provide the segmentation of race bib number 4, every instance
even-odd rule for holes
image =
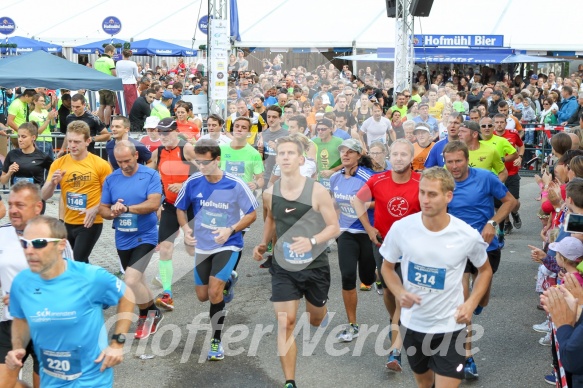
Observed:
[[[408,281],[414,286],[430,292],[440,292],[444,290],[446,271],[447,269],[423,266],[409,261],[408,270]]]
[[[138,214],[124,213],[117,217],[117,221],[116,230],[123,232],[138,232]]]
[[[87,195],[85,194],[73,193],[67,192],[66,197],[66,206],[71,210],[72,210],[78,211],[85,210],[87,206]]]
[[[300,254],[295,252],[290,249],[290,243],[283,242],[282,248],[283,248],[284,259],[288,262],[292,264],[303,264],[310,263],[313,259],[311,251]]]
[[[77,379],[82,375],[81,364],[79,357],[78,350],[64,351],[57,351],[41,349],[41,364],[44,373],[52,377],[67,381],[71,381]]]
[[[201,226],[205,228],[214,230],[221,227],[226,227],[228,219],[227,218],[228,215],[226,213],[222,213],[218,210],[209,210],[203,209],[202,220],[202,224]]]

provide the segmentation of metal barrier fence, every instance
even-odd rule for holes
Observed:
[[[520,176],[533,176],[538,173],[540,173],[541,168],[544,164],[548,165],[550,162],[552,148],[550,142],[551,136],[558,132],[564,131],[564,127],[560,126],[547,126],[537,123],[528,123],[526,124],[522,124],[524,131],[524,137],[523,141],[525,145],[525,151],[523,160],[523,164],[519,172]]]

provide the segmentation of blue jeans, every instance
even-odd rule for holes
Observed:
[[[535,130],[533,129],[526,129],[525,132],[524,143],[527,144],[535,144]]]
[[[52,142],[48,141],[36,141],[36,145],[37,149],[38,149],[50,157],[50,158],[54,160],[54,155]]]

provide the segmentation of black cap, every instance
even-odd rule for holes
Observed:
[[[156,127],[159,131],[165,132],[169,132],[175,130],[177,130],[177,125],[176,121],[172,118],[165,118],[160,121]]]

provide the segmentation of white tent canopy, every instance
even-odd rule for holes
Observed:
[[[122,30],[115,38],[130,40],[154,38],[189,47],[193,46],[192,39],[196,32],[195,48],[206,43],[206,36],[198,28],[198,18],[207,14],[207,0],[175,0],[167,6],[155,0],[129,1],[107,0],[62,1],[58,3],[36,0],[1,2],[0,15],[15,19],[17,29],[14,34],[39,39],[69,47],[109,38],[101,28],[101,23],[106,16],[116,16],[122,21]],[[351,47],[364,48],[395,47],[394,19],[386,18],[385,0],[367,0],[347,1],[327,0],[238,0],[240,33],[242,41],[236,45],[242,47],[296,48]],[[540,7],[528,0],[497,0],[486,2],[479,0],[434,0],[429,18],[415,18],[415,34],[463,34],[504,35],[505,46],[521,50],[538,51],[568,51],[583,52],[576,16],[583,14],[583,1],[558,2]],[[557,23],[561,24],[551,33],[548,27]]]

